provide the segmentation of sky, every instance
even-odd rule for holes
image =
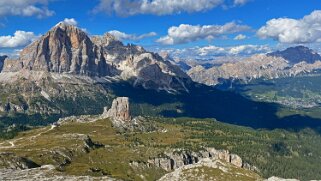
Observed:
[[[102,35],[107,32],[112,34],[125,43],[133,43],[142,46],[151,51],[165,51],[174,56],[190,58],[206,59],[221,56],[247,56],[258,53],[263,53],[292,46],[305,45],[321,53],[321,0],[315,0],[9,0],[0,0],[0,53],[14,56],[18,55],[19,51],[57,24],[62,21],[80,27],[90,35]]]

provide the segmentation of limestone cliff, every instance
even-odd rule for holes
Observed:
[[[130,44],[126,46],[121,42],[116,39],[113,35],[107,33],[102,36],[95,36],[91,38],[92,40],[97,46],[102,47],[106,61],[111,64],[116,66],[121,72],[121,78],[125,80],[133,80],[133,84],[136,86],[142,86],[147,89],[165,90],[170,92],[179,90],[180,91],[187,91],[188,84],[192,82],[188,75],[181,70],[178,66],[172,64],[168,61],[165,61],[162,57],[157,54],[150,52],[146,51],[143,47]]]
[[[112,75],[112,66],[108,65],[105,60],[101,49],[94,44],[92,42],[85,32],[78,28],[64,23],[59,23],[39,39],[24,49],[20,54],[20,60],[22,63],[24,69],[40,71],[45,71],[63,73],[63,72],[86,75],[97,76]]]

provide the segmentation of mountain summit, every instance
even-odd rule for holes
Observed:
[[[90,37],[81,29],[75,26],[60,22],[39,39],[23,49],[18,60],[6,60],[3,64],[3,72],[18,72],[22,70],[33,71],[40,71],[59,74],[64,73],[72,75],[82,75],[92,77],[103,77],[108,76],[127,81],[136,86],[141,86],[147,89],[164,90],[172,92],[179,91],[187,91],[187,85],[191,80],[188,75],[181,70],[176,66],[165,60],[158,54],[146,51],[143,47],[130,44],[126,45],[119,41],[112,35],[108,33],[102,36],[96,36]]]
[[[268,56],[281,57],[289,61],[290,64],[296,64],[300,62],[304,61],[310,64],[316,63],[314,62],[320,60],[321,60],[321,56],[317,53],[307,47],[301,46],[295,46],[297,47],[293,47],[287,48],[288,49],[282,51],[278,51],[267,54]]]
[[[31,70],[55,72],[60,73],[66,72],[75,74],[90,75],[100,76],[111,75],[111,71],[112,67],[106,63],[102,51],[94,44],[92,42],[85,32],[74,26],[63,23],[59,23],[39,39],[24,49],[20,55],[20,60],[23,64],[23,68]]]

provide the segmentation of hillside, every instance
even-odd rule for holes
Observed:
[[[198,168],[205,172],[192,175],[197,178],[209,177],[216,178],[225,178],[245,180],[257,180],[259,176],[267,178],[274,175],[285,178],[314,179],[321,177],[319,167],[320,160],[312,155],[320,154],[320,135],[308,128],[296,133],[282,130],[269,131],[265,130],[258,130],[221,123],[211,119],[171,118],[165,119],[161,118],[147,117],[144,124],[151,123],[156,127],[157,131],[147,132],[136,131],[132,132],[120,132],[114,127],[110,119],[100,119],[95,116],[84,116],[80,117],[73,117],[62,120],[58,125],[40,128],[20,133],[15,139],[1,141],[0,152],[12,153],[17,156],[26,158],[38,165],[53,165],[59,170],[53,175],[72,176],[106,176],[118,179],[131,180],[155,180],[173,171],[171,167],[167,167],[167,157],[173,158],[175,165],[179,165],[181,154],[190,155],[190,160],[202,158],[207,148],[216,148],[221,155],[223,160],[218,162],[206,161],[180,168],[186,174],[190,173],[189,169]],[[241,156],[241,162],[236,159],[231,164],[224,161],[229,151]],[[235,166],[242,162],[255,166],[247,168],[257,169],[257,173]],[[0,156],[0,167],[7,168],[6,164],[9,157],[2,161]],[[155,165],[155,159],[163,160],[159,166]],[[222,165],[217,169],[216,164]],[[244,175],[241,177],[237,174]]]

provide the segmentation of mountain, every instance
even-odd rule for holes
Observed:
[[[133,45],[129,45],[125,46],[113,36],[107,33],[103,36],[96,36],[90,37],[82,30],[74,26],[63,23],[59,23],[39,39],[23,49],[18,60],[8,60],[4,67],[4,72],[16,72],[21,70],[42,71],[56,73],[65,73],[77,75],[86,75],[92,77],[96,76],[100,77],[109,76],[115,77],[118,76],[124,80],[132,80],[133,85],[140,85],[147,89],[174,91],[187,91],[187,84],[191,82],[189,77],[182,71],[178,67],[173,65],[169,62],[164,60],[157,54],[145,50],[141,47]]]
[[[295,46],[297,47],[292,47],[285,49],[287,50],[273,52],[267,54],[268,56],[281,57],[289,61],[290,64],[296,64],[300,62],[304,61],[310,64],[312,64],[316,62],[317,61],[321,61],[321,56],[317,53],[307,47],[301,46]]]
[[[165,60],[157,54],[145,50],[142,47],[134,45],[124,45],[113,36],[107,33],[103,36],[96,36],[90,37],[82,30],[74,26],[63,23],[59,23],[37,40],[22,50],[18,59],[13,59],[7,58],[3,61],[3,68],[0,75],[1,89],[0,98],[0,118],[7,119],[11,114],[27,115],[30,117],[38,115],[51,115],[45,119],[51,119],[56,116],[84,113],[89,114],[97,113],[102,111],[103,107],[111,104],[111,99],[123,86],[128,87],[154,91],[162,91],[170,93],[188,92],[189,87],[192,82],[188,75],[176,66]],[[19,120],[23,120],[20,116]]]
[[[207,69],[200,65],[194,67],[187,72],[190,77],[196,82],[203,83],[207,85],[216,85],[220,83],[225,82],[226,80],[234,82],[239,81],[244,83],[248,83],[252,80],[259,79],[274,79],[282,77],[294,77],[300,75],[307,75],[319,72],[321,68],[321,61],[316,61],[312,63],[308,63],[304,61],[294,64],[288,63],[290,62],[281,57],[262,55],[256,55],[239,61],[228,63],[224,63],[218,66],[214,66],[211,68]]]
[[[92,43],[90,39],[85,32],[74,26],[68,25],[64,23],[59,23],[39,39],[21,51],[19,60],[22,64],[24,69],[39,71],[44,71],[62,73],[66,72],[66,73],[96,76],[101,76],[112,75],[113,67],[107,64],[104,58],[103,53],[99,47]]]
[[[187,91],[188,86],[191,82],[191,80],[187,74],[181,70],[178,66],[171,64],[171,62],[165,60],[158,54],[146,51],[143,47],[138,46],[130,44],[126,46],[121,42],[116,39],[113,35],[107,33],[102,36],[94,36],[91,38],[94,43],[102,48],[106,61],[110,64],[115,65],[120,72],[120,77],[126,81],[133,80],[133,85],[140,85],[147,89],[151,89],[173,91],[181,90],[182,91]]]

